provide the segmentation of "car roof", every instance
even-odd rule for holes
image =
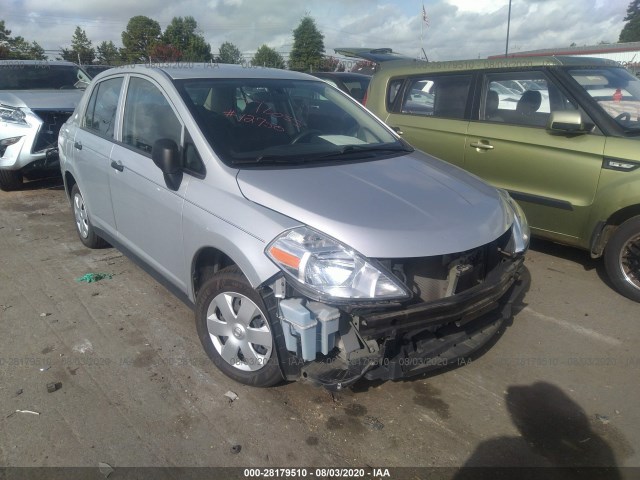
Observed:
[[[239,65],[212,63],[153,63],[149,64],[142,64],[128,65],[104,71],[99,74],[101,76],[112,75],[116,69],[119,73],[128,73],[145,72],[149,74],[163,76],[175,80],[209,78],[241,78],[301,80],[313,80],[317,82],[317,78],[303,73],[288,70],[260,67],[250,67]]]
[[[310,75],[321,78],[341,78],[348,79],[346,78],[359,79],[370,79],[370,75],[354,72],[314,72]]]
[[[67,61],[63,61],[35,60],[16,60],[6,59],[4,60],[0,60],[0,65],[24,65],[26,66],[30,65],[45,66],[79,66],[72,62]]]
[[[536,57],[528,56],[526,57],[519,57],[442,61],[406,60],[400,60],[381,63],[379,72],[401,72],[405,74],[411,71],[416,73],[425,72],[442,72],[496,69],[509,69],[548,66],[581,66],[585,67],[620,66],[620,64],[612,60],[592,57],[566,56],[544,56]]]

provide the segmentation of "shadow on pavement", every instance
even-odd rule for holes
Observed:
[[[21,190],[25,191],[45,189],[60,190],[64,189],[63,180],[60,175],[53,176],[44,178],[38,178],[28,181],[24,182]]]
[[[498,437],[481,443],[459,472],[455,475],[454,480],[517,478],[521,480],[537,478],[554,479],[609,479],[614,480],[622,478],[611,445],[594,430],[585,411],[558,387],[547,382],[539,382],[532,385],[510,386],[505,395],[505,402],[513,423],[520,433],[520,437]]]

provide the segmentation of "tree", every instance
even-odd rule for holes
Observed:
[[[224,42],[219,49],[219,55],[217,59],[218,63],[231,64],[240,64],[243,60],[242,54],[238,48],[233,44],[229,42]]]
[[[183,57],[183,53],[177,48],[175,46],[162,43],[156,43],[151,49],[150,53],[150,57],[152,62],[176,62],[180,61]]]
[[[301,21],[297,28],[293,31],[294,42],[289,59],[289,65],[290,69],[300,71],[313,71],[318,70],[323,61],[324,45],[323,41],[324,37],[317,28],[314,20],[310,16],[305,16]]]
[[[35,41],[31,42],[26,41],[23,37],[19,36],[10,40],[10,59],[43,60],[47,59],[43,48]]]
[[[373,62],[365,60],[360,60],[352,67],[351,72],[359,73],[371,75],[375,72],[376,68],[376,64]]]
[[[64,60],[75,62],[82,64],[92,64],[95,58],[95,50],[92,46],[92,42],[88,38],[85,31],[78,26],[77,26],[73,35],[70,49],[61,48],[61,55]]]
[[[284,69],[286,65],[284,60],[282,56],[275,50],[269,47],[264,43],[257,51],[251,61],[253,66],[260,66],[274,68]]]
[[[211,48],[201,33],[199,32],[197,22],[192,16],[185,17],[174,17],[171,22],[167,27],[161,39],[165,45],[169,45],[181,52],[184,60],[199,62],[206,62],[211,60]]]
[[[629,5],[627,9],[627,13],[624,19],[627,23],[624,25],[619,38],[619,42],[633,42],[640,41],[640,0],[633,0]]]
[[[152,48],[160,41],[161,33],[161,28],[158,22],[146,16],[134,16],[129,21],[127,25],[126,30],[122,32],[122,40],[123,46],[122,53],[126,61],[134,63],[146,62],[150,61],[150,53]]]
[[[10,48],[9,44],[11,31],[6,29],[4,20],[0,20],[0,59],[8,59],[10,55]]]
[[[11,31],[6,28],[4,20],[0,20],[0,59],[19,59],[42,60],[46,60],[46,56],[44,53],[44,49],[35,41],[30,43],[20,36],[15,37],[11,37]]]
[[[318,71],[331,72],[345,72],[345,66],[337,58],[329,56],[324,56],[321,64],[318,65],[317,68]]]
[[[112,41],[103,41],[98,45],[96,49],[97,55],[97,63],[103,65],[118,65],[121,61],[121,55],[119,50]]]

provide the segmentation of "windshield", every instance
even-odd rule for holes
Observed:
[[[0,78],[0,90],[29,90],[52,89],[72,89],[76,88],[83,89],[90,83],[91,79],[83,70],[76,66],[72,65],[49,65],[45,62],[33,65],[23,64],[12,64],[10,68],[3,68]]]
[[[201,130],[218,155],[225,163],[235,165],[265,164],[269,163],[294,164],[325,160],[335,161],[372,158],[384,155],[393,155],[411,149],[404,142],[400,141],[365,110],[323,81],[316,81],[269,79],[194,79],[175,82]]]
[[[625,69],[613,67],[613,68],[570,70],[569,72],[576,81],[584,88],[606,113],[628,132],[640,131],[640,80]]]

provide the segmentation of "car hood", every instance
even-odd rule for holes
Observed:
[[[67,90],[26,90],[0,91],[0,103],[9,106],[20,108],[28,107],[31,109],[50,109],[73,110],[79,102],[84,92],[83,90],[77,89],[71,89]]]
[[[466,251],[494,240],[507,230],[513,220],[513,212],[504,203],[496,190],[477,178],[451,165],[417,151],[405,156],[374,161],[337,165],[282,169],[245,169],[238,172],[237,179],[240,190],[247,199],[285,215],[339,240],[369,257],[386,258],[419,257]]]

